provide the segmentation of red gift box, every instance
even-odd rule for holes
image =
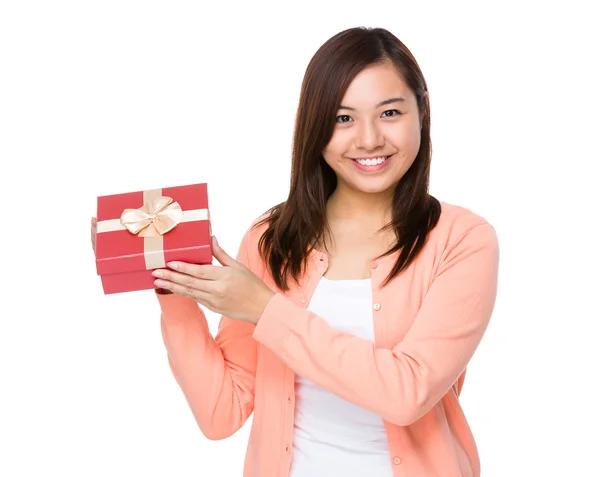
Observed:
[[[101,276],[104,293],[108,294],[155,288],[152,270],[165,267],[168,261],[181,261],[198,264],[211,264],[212,260],[210,219],[208,204],[207,184],[201,183],[191,185],[103,196],[97,198],[96,272]]]

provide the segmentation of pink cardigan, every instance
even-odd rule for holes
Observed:
[[[248,231],[243,238],[237,258],[278,293],[272,298],[256,326],[222,316],[216,338],[210,334],[205,316],[196,302],[177,295],[157,295],[162,312],[161,327],[171,369],[184,394],[201,431],[209,440],[223,439],[235,433],[254,411],[244,470],[244,477],[284,477],[288,475],[291,461],[294,424],[294,378],[297,373],[349,401],[383,417],[389,441],[390,455],[395,477],[480,477],[480,464],[477,448],[459,400],[466,369],[488,325],[496,300],[499,263],[499,247],[495,230],[486,220],[465,208],[442,202],[441,218],[416,261],[384,288],[379,288],[398,256],[393,255],[371,263],[375,342],[334,330],[320,317],[305,309],[319,280],[328,267],[328,255],[316,251],[311,254],[309,269],[299,284],[284,294],[276,288],[258,254],[257,242],[265,227]]]

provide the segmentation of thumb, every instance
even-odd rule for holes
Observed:
[[[213,235],[211,238],[211,243],[213,256],[218,260],[221,265],[226,266],[234,266],[238,262],[228,255],[220,246],[217,241],[216,237]]]

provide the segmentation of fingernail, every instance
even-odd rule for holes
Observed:
[[[163,270],[154,270],[152,273],[153,276],[158,277],[163,277],[164,275],[162,271]]]
[[[161,280],[157,279],[159,280],[155,280],[154,283],[157,287],[162,288],[164,288],[166,285],[166,281]]]
[[[180,267],[179,266],[176,262],[170,262],[166,264],[168,265],[167,266],[175,270],[176,270]]]

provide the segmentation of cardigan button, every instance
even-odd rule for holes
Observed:
[[[379,311],[381,307],[380,303],[376,303],[373,305],[373,309],[377,311]]]
[[[378,264],[376,261],[372,261],[374,262],[371,262],[370,268],[373,269],[377,268]]]
[[[394,456],[393,463],[396,465],[402,464],[400,463],[402,462],[400,458],[396,456],[395,458]]]

